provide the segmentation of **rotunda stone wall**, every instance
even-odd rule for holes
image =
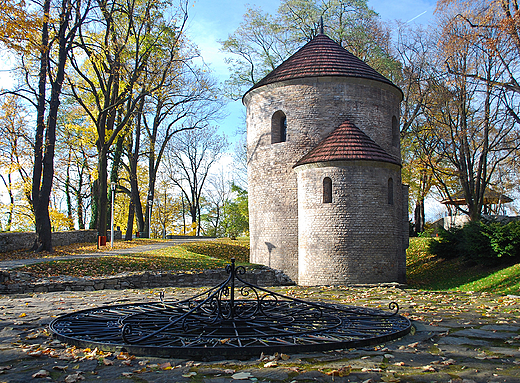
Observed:
[[[243,101],[247,108],[248,182],[250,222],[251,262],[263,264],[283,271],[298,284],[298,277],[298,227],[301,222],[298,218],[298,198],[297,177],[293,167],[297,161],[313,148],[343,122],[348,119],[363,131],[392,156],[400,159],[400,148],[393,139],[392,122],[394,117],[399,121],[399,105],[402,95],[397,88],[385,83],[366,79],[346,77],[315,77],[276,82],[252,90],[245,95]],[[286,117],[286,141],[273,143],[271,135],[273,114],[282,111]]]
[[[370,283],[393,282],[401,280],[400,270],[404,258],[402,214],[402,197],[400,167],[394,164],[372,161],[347,161],[341,162],[310,164],[299,166],[295,169],[298,177],[299,251],[299,285],[339,285],[357,283]],[[324,202],[323,181],[326,177],[332,181],[332,198],[330,203]]]

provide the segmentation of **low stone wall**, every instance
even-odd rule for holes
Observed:
[[[31,274],[13,271],[0,271],[0,294],[16,294],[61,291],[90,291],[108,289],[153,288],[168,287],[188,287],[213,286],[225,280],[228,276],[224,268],[216,270],[207,270],[196,273],[159,272],[155,273],[149,272],[126,274],[111,277],[89,278],[59,277],[54,279],[50,278],[45,280],[33,281]],[[293,281],[280,271],[263,267],[258,269],[250,270],[241,277],[248,282],[260,286],[271,286],[294,285]]]
[[[27,250],[31,249],[36,238],[36,233],[32,232],[7,232],[5,233],[0,233],[0,253],[19,250]],[[63,246],[75,243],[93,243],[97,242],[97,230],[75,230],[74,231],[52,232],[52,242],[53,246]],[[115,240],[123,238],[121,231],[114,231],[114,238]],[[107,234],[107,241],[110,241],[110,231]]]

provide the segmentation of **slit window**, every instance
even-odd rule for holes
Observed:
[[[389,177],[388,182],[388,203],[389,205],[393,205],[394,201],[393,182],[393,179]]]
[[[392,119],[392,146],[397,147],[399,147],[400,139],[400,131],[398,121],[396,116],[393,116]]]
[[[332,182],[331,178],[327,177],[323,179],[323,203],[332,203]]]
[[[281,111],[278,111],[273,114],[271,124],[271,143],[278,143],[287,141],[287,119],[285,113]]]

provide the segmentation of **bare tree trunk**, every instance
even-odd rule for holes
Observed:
[[[68,225],[69,230],[74,230],[73,216],[72,211],[73,211],[72,207],[72,203],[70,181],[70,153],[69,156],[69,160],[67,164],[66,175],[65,185],[65,189],[67,208],[67,215],[69,220]]]
[[[128,241],[132,240],[133,236],[133,228],[134,218],[135,208],[132,197],[130,200],[128,212],[127,227],[125,235],[125,240]]]
[[[50,0],[45,0],[43,5],[44,21],[42,28],[42,36],[39,79],[37,101],[36,136],[35,134],[34,157],[33,177],[32,190],[32,199],[34,212],[37,237],[32,249],[35,251],[47,250],[52,251],[50,218],[48,213],[49,197],[41,194],[41,189],[43,166],[44,161],[43,159],[45,124],[46,96],[47,72],[49,61],[49,27],[48,22],[50,15]]]

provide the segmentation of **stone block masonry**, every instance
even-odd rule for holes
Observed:
[[[248,181],[250,222],[251,262],[258,263],[282,270],[292,279],[298,283],[300,262],[299,243],[303,236],[299,234],[299,223],[305,222],[308,217],[299,216],[297,176],[293,166],[344,121],[349,120],[364,132],[389,154],[400,159],[400,148],[392,142],[392,120],[398,118],[401,95],[398,89],[390,85],[367,79],[336,77],[317,77],[283,81],[259,87],[246,94],[243,101],[247,108],[248,144]],[[272,118],[280,110],[286,115],[287,133],[285,142],[271,143],[272,127]],[[391,243],[402,242],[401,221],[396,222],[396,216],[389,221],[380,223],[394,225],[395,237]],[[400,170],[396,167],[393,177],[396,182],[396,196],[400,187]],[[393,248],[392,260],[401,254],[402,245]],[[313,282],[307,279],[306,284],[315,284],[327,283],[325,279],[317,279]],[[383,174],[376,176],[381,179],[380,185],[386,185],[388,179],[383,180]],[[401,196],[396,204],[396,212],[402,204]],[[340,241],[348,240],[347,236],[342,235]],[[364,183],[363,179],[359,179],[360,185]],[[355,280],[363,278],[360,274]],[[333,231],[327,230],[328,235]],[[385,276],[384,281],[390,279]]]
[[[15,294],[38,293],[62,291],[91,291],[108,289],[113,290],[136,288],[188,287],[214,286],[226,279],[228,275],[224,269],[208,270],[196,272],[159,272],[155,273],[149,272],[123,274],[115,276],[92,278],[61,277],[36,280],[29,274],[13,271],[0,271],[0,294]],[[248,270],[242,279],[259,286],[273,286],[294,285],[290,278],[278,270],[263,267],[256,269]]]
[[[0,253],[5,252],[21,250],[27,250],[31,249],[36,238],[36,232],[6,232],[4,233],[0,233]],[[64,246],[76,243],[93,243],[97,242],[97,230],[72,230],[74,231],[52,232],[52,238],[53,246]],[[121,231],[114,231],[114,239],[121,239],[122,235]],[[109,230],[107,240],[110,241],[110,232]]]

